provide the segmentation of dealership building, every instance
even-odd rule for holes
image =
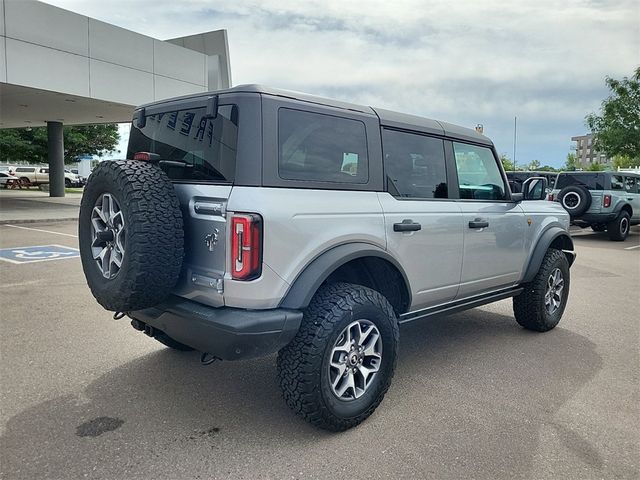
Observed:
[[[136,105],[177,96],[231,87],[231,78],[227,35],[225,30],[212,31],[168,40],[160,40],[150,37],[34,0],[0,0],[0,128],[14,128],[47,127],[51,196],[64,196],[64,164],[63,125],[129,122]]]

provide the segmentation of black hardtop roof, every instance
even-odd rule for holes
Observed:
[[[149,103],[141,106],[137,109],[154,105],[177,102],[182,100],[199,98],[214,94],[237,93],[254,93],[286,98],[316,104],[378,116],[382,125],[402,129],[411,130],[452,137],[488,145],[493,145],[490,139],[472,129],[419,116],[401,113],[379,108],[375,108],[298,92],[273,88],[257,84],[245,84],[222,90],[187,95]]]

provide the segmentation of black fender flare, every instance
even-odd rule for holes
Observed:
[[[633,209],[631,205],[627,202],[623,201],[619,202],[618,202],[614,209],[614,213],[615,213],[617,217],[626,206],[630,211],[631,209],[630,218],[632,215]]]
[[[304,309],[308,306],[315,293],[322,284],[336,269],[352,260],[365,257],[378,257],[390,262],[402,274],[409,297],[409,306],[411,302],[411,289],[406,273],[397,260],[381,248],[371,244],[357,242],[340,245],[332,248],[319,255],[307,265],[294,281],[280,304],[280,308],[297,309]]]
[[[550,246],[559,238],[563,247],[560,249],[564,252],[571,266],[575,259],[574,246],[573,241],[567,231],[558,226],[552,226],[543,232],[534,248],[523,278],[522,283],[527,283],[533,280],[541,265],[544,257]]]

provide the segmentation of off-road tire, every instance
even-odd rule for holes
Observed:
[[[627,237],[629,233],[630,225],[630,215],[626,210],[622,210],[616,219],[611,222],[607,225],[607,229],[608,235],[610,240],[615,241],[624,241]]]
[[[513,298],[513,310],[516,321],[524,328],[539,332],[545,332],[554,328],[559,322],[565,309],[568,299],[570,283],[569,263],[565,254],[560,250],[550,248],[546,253],[537,274],[531,282],[525,285],[521,294]],[[553,314],[549,314],[545,307],[545,294],[549,277],[556,268],[560,268],[564,281],[561,305]]]
[[[356,426],[372,414],[382,400],[391,383],[396,364],[399,336],[398,322],[393,309],[385,297],[376,291],[362,286],[345,283],[337,283],[321,286],[305,312],[300,329],[294,339],[279,352],[277,363],[279,383],[286,403],[291,409],[315,426],[332,431],[343,431]],[[345,401],[334,395],[329,384],[327,363],[332,349],[341,331],[350,323],[359,319],[366,319],[374,323],[381,335],[383,345],[380,369],[365,393],[355,400]]]
[[[573,218],[580,216],[588,210],[592,201],[592,197],[590,191],[584,187],[577,185],[573,185],[563,188],[558,195],[557,200],[570,215]],[[577,201],[574,207],[573,202]],[[569,201],[570,198],[573,201]]]
[[[85,275],[92,293],[98,302],[107,310],[125,312],[148,308],[162,301],[174,287],[180,273],[184,252],[184,236],[182,216],[179,203],[170,180],[158,166],[139,161],[120,160],[101,162],[88,179],[81,202],[79,222],[79,238],[80,254]],[[97,199],[104,193],[109,193],[116,199],[124,216],[124,221],[127,229],[124,248],[125,252],[120,270],[114,278],[106,279],[102,274],[91,252],[92,235],[91,216]]]

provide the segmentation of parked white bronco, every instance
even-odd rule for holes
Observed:
[[[278,376],[286,404],[316,426],[341,431],[359,424],[375,410],[392,382],[399,344],[399,325],[512,297],[515,320],[526,329],[544,332],[557,326],[568,300],[571,265],[575,257],[568,229],[570,218],[560,204],[545,201],[546,178],[531,178],[523,184],[523,193],[512,194],[492,141],[472,130],[424,118],[252,85],[148,104],[135,111],[126,160],[102,162],[90,176],[82,201],[79,228],[81,257],[88,284],[101,306],[132,318],[132,326],[174,349],[203,351],[203,361],[247,359],[278,352]]]

